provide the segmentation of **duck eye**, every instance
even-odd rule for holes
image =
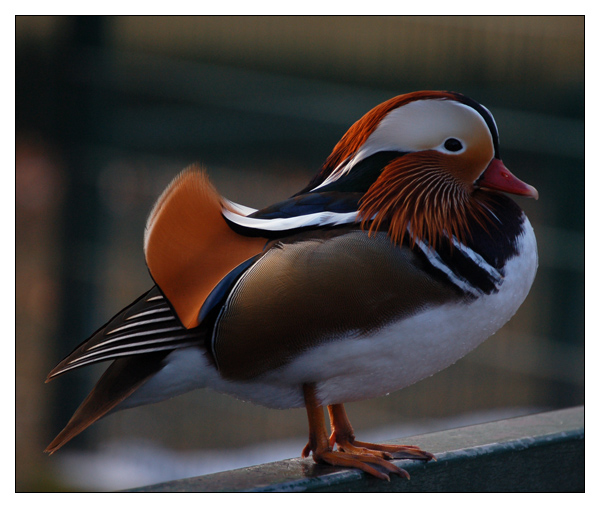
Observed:
[[[454,138],[448,138],[444,143],[444,148],[449,151],[452,152],[456,152],[461,150],[463,146],[461,142],[458,140]]]

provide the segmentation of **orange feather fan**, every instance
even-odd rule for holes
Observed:
[[[486,211],[490,208],[486,205],[487,193],[471,189],[462,181],[452,176],[444,167],[448,165],[447,157],[434,151],[427,151],[408,154],[393,161],[383,170],[379,178],[368,190],[359,203],[359,219],[364,229],[370,220],[369,235],[376,233],[384,223],[388,223],[388,233],[394,243],[398,245],[402,243],[409,227],[411,232],[410,244],[413,248],[417,241],[426,241],[433,249],[444,236],[456,237],[462,244],[470,234],[469,219],[473,219],[487,231],[491,220]]]

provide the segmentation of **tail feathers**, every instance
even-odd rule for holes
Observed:
[[[175,310],[180,321],[188,329],[198,326],[198,315],[204,301],[220,280],[234,268],[262,251],[267,239],[244,236],[234,232],[223,218],[222,209],[227,206],[240,214],[246,209],[230,205],[218,193],[210,183],[205,173],[197,167],[192,166],[177,176],[158,199],[148,219],[144,242],[146,262],[152,277]]]
[[[159,351],[166,351],[197,344],[204,339],[198,329],[189,330],[181,325],[169,304],[156,286],[155,286],[115,316],[61,361],[49,374],[46,382],[68,371],[90,364],[136,355],[145,355]]]
[[[113,409],[142,385],[162,368],[162,361],[169,351],[161,351],[143,355],[142,359],[138,357],[129,357],[115,360],[103,374],[91,392],[76,411],[65,427],[47,447],[44,452],[52,454],[73,438]]]

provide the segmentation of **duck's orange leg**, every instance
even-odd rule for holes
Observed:
[[[353,453],[346,451],[333,451],[327,433],[324,416],[323,408],[317,400],[315,386],[307,383],[304,387],[304,395],[309,424],[309,441],[302,452],[302,457],[307,457],[312,452],[314,461],[318,463],[324,463],[336,466],[352,467],[360,469],[380,479],[389,480],[389,475],[376,469],[371,465],[378,465],[389,473],[397,474],[408,479],[409,473],[389,462],[379,455],[368,453]]]
[[[381,457],[385,459],[413,459],[430,461],[435,458],[433,454],[422,450],[417,446],[405,445],[400,445],[378,444],[359,441],[355,440],[354,432],[342,403],[328,406],[332,432],[328,442],[331,447],[336,443],[339,450],[355,454],[369,454]]]

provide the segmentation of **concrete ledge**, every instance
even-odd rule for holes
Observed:
[[[359,471],[315,464],[312,459],[292,459],[132,489],[127,492],[583,492],[585,488],[584,461],[584,407],[576,407],[439,432],[402,439],[403,444],[415,444],[437,456],[437,462],[424,463],[417,461],[402,460],[395,462],[411,474],[410,482],[392,475],[390,482],[381,481]],[[389,443],[401,443],[392,439]]]

